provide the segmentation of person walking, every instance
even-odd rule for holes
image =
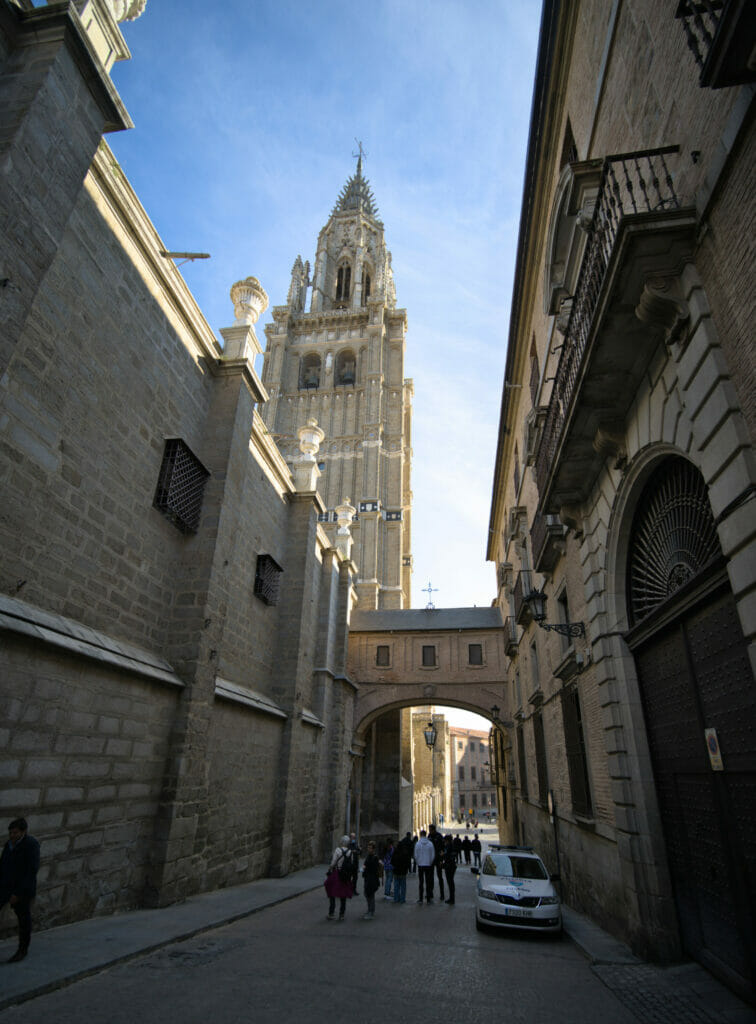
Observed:
[[[375,842],[369,841],[367,845],[367,854],[364,861],[362,873],[364,894],[367,902],[367,911],[362,920],[373,920],[375,912],[375,894],[379,887],[382,868],[381,860],[376,854]]]
[[[335,915],[335,900],[340,899],[339,922],[344,920],[347,899],[351,899],[354,893],[354,886],[352,880],[354,872],[353,863],[353,852],[350,847],[350,839],[349,835],[343,835],[339,846],[334,849],[325,883],[326,892],[329,899],[329,908],[327,919],[332,921]]]
[[[383,867],[385,883],[384,886],[384,899],[388,900],[392,898],[393,879],[394,875],[392,864],[392,859],[395,849],[394,842],[389,839],[383,859]]]
[[[435,856],[435,849],[432,842],[427,837],[426,830],[421,830],[420,835],[414,850],[414,856],[418,871],[419,887],[419,894],[418,903],[422,904],[425,890],[425,897],[428,904],[433,903],[434,878],[433,867]]]
[[[466,865],[469,865],[471,861],[471,842],[470,837],[466,835],[462,843],[462,847],[464,855]]]
[[[456,835],[453,840],[454,850],[456,858],[456,863],[460,864],[462,860],[462,856],[463,846],[461,837],[458,835]]]
[[[411,862],[411,854],[412,848],[411,839],[399,842],[392,855],[392,865],[394,889],[394,902],[404,904],[406,900],[406,884]]]
[[[434,865],[439,887],[439,896],[440,900],[444,900],[445,895],[444,890],[444,870],[443,866],[444,858],[444,839],[433,823],[429,827],[429,833],[428,837],[434,846],[435,854],[435,860]]]
[[[450,905],[455,905],[455,875],[457,867],[457,856],[455,850],[454,843],[451,835],[447,835],[444,840],[443,865],[449,895],[445,902]]]
[[[482,847],[477,833],[476,832],[473,839],[471,842],[470,847],[474,860],[474,866],[480,867],[481,863],[481,851]]]
[[[38,841],[28,833],[28,824],[24,818],[17,818],[10,822],[8,828],[9,838],[0,855],[0,910],[8,902],[16,916],[18,925],[18,948],[14,955],[9,958],[8,963],[19,962],[27,956],[30,944],[32,927],[31,905],[36,895],[36,884],[40,858],[40,847]]]
[[[417,865],[414,854],[416,843],[417,845],[418,837],[416,833],[415,835],[411,837],[411,873],[415,873],[417,869]]]

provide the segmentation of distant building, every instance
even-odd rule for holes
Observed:
[[[451,770],[453,782],[453,811],[459,820],[481,819],[497,814],[496,789],[492,781],[491,770],[489,732],[450,726]]]

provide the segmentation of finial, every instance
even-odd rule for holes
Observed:
[[[357,142],[358,148],[358,152],[352,154],[353,157],[358,159],[357,170],[357,176],[362,177],[362,157],[367,155],[360,140],[355,137],[355,142]]]

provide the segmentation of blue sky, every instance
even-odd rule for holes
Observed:
[[[425,607],[430,580],[436,607],[489,605],[495,596],[495,568],[485,561],[493,470],[541,0],[377,0],[364,6],[342,0],[228,0],[150,0],[142,17],[121,25],[133,58],[113,68],[113,80],[137,127],[107,139],[168,249],[209,252],[213,259],[184,265],[181,270],[215,333],[234,322],[229,290],[234,281],[252,274],[259,278],[273,305],[284,304],[296,254],[313,262],[316,240],[345,181],[354,172],[357,137],[367,152],[363,170],[372,187],[393,260],[398,306],[408,309],[406,376],[414,378],[413,449],[413,607]]]

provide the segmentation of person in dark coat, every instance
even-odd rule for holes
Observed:
[[[32,836],[28,835],[28,826],[24,817],[12,820],[8,826],[9,838],[0,855],[0,910],[8,902],[15,913],[18,923],[18,950],[7,962],[17,962],[23,960],[27,955],[30,943],[32,926],[31,917],[31,905],[36,895],[36,882],[40,859],[40,847],[38,841]]]
[[[329,909],[327,918],[333,921],[335,914],[335,900],[340,899],[340,909],[338,919],[341,923],[344,919],[347,899],[351,899],[354,893],[354,888],[351,878],[353,873],[352,862],[353,852],[350,848],[350,838],[347,834],[341,838],[341,844],[334,850],[325,882],[326,893],[329,898]],[[349,875],[348,880],[342,880],[339,873],[340,869],[345,867]]]
[[[364,894],[367,902],[367,911],[362,920],[373,920],[375,911],[375,894],[379,887],[382,864],[376,853],[374,841],[370,841],[367,845],[367,854],[364,861],[362,873]]]
[[[481,863],[481,854],[482,846],[477,833],[475,833],[474,838],[471,842],[470,847],[474,860],[474,866],[480,867]]]
[[[444,854],[445,845],[443,836],[437,830],[435,824],[430,824],[428,837],[433,844],[436,855],[434,865],[439,887],[439,896],[442,901],[445,897],[444,888],[444,874],[443,870]]]
[[[463,845],[461,837],[459,835],[455,835],[453,842],[454,850],[457,864],[461,863],[462,857]]]
[[[451,835],[447,835],[444,840],[443,863],[443,868],[446,879],[449,896],[445,902],[450,905],[455,905],[455,882],[454,878],[457,867],[457,857],[453,840]]]
[[[462,843],[462,847],[464,855],[466,865],[469,865],[471,861],[471,842],[470,837],[466,835]]]

